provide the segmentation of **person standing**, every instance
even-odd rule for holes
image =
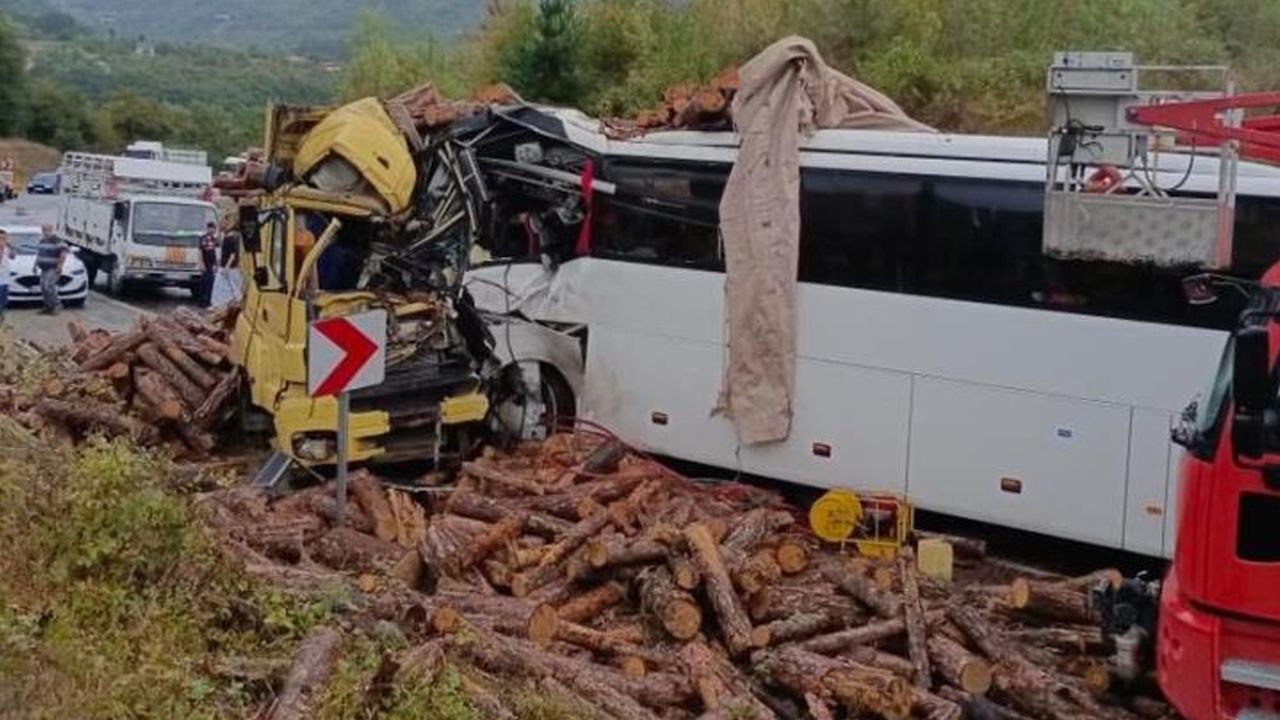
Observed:
[[[67,255],[69,251],[68,247],[54,232],[53,225],[45,224],[42,228],[42,236],[37,248],[36,267],[40,274],[40,284],[43,301],[42,314],[54,315],[60,311],[61,305],[58,293],[58,284]]]
[[[199,288],[198,300],[202,308],[209,308],[211,303],[213,287],[219,266],[218,255],[220,247],[215,223],[209,222],[204,233],[199,240],[199,247],[202,273]]]
[[[8,233],[0,228],[0,322],[3,322],[5,310],[7,306],[9,285],[11,273],[10,260],[16,255],[9,244]]]

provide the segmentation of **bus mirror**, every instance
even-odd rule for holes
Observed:
[[[242,205],[239,209],[239,227],[244,251],[250,253],[257,253],[261,251],[261,242],[260,238],[258,212],[256,207]]]
[[[1270,406],[1269,389],[1269,337],[1266,328],[1257,326],[1241,328],[1236,334],[1232,375],[1233,398],[1237,413],[1259,415]]]

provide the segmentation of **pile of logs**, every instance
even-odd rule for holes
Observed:
[[[732,129],[731,105],[741,83],[737,67],[728,67],[703,87],[688,83],[679,83],[668,88],[663,94],[662,100],[656,107],[640,112],[632,119],[611,119],[604,123],[604,131],[612,137],[619,138],[635,137],[651,131],[680,129],[687,130],[720,131]]]
[[[1118,581],[1113,570],[1080,578],[1029,579],[1011,576],[1001,584],[949,583],[919,574],[909,546],[892,562],[863,557],[817,542],[777,497],[741,485],[697,486],[612,441],[580,435],[560,435],[502,456],[492,451],[463,466],[455,485],[424,488],[417,494],[428,514],[405,524],[407,493],[392,489],[383,500],[368,475],[357,478],[345,527],[332,527],[332,491],[322,486],[274,501],[254,500],[253,521],[241,523],[236,539],[299,578],[329,567],[357,579],[378,622],[395,622],[414,641],[389,667],[439,668],[444,658],[489,677],[555,688],[601,718],[855,718],[954,720],[964,717],[1057,720],[1171,717],[1163,703],[1114,689],[1107,659],[1111,649],[1088,598],[1091,586]],[[490,717],[514,717],[500,697],[476,685],[473,700]],[[980,562],[981,545],[967,545],[966,561]]]
[[[185,307],[164,315],[141,319],[130,330],[113,335],[101,329],[88,330],[75,320],[68,324],[72,342],[66,356],[68,363],[42,381],[38,390],[15,402],[15,411],[24,411],[40,428],[75,437],[96,433],[112,436],[127,436],[146,445],[170,443],[179,456],[206,456],[218,445],[214,431],[232,410],[241,378],[230,362],[229,334],[235,319],[235,308],[229,307],[201,314]]]

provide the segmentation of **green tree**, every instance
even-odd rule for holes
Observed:
[[[37,79],[30,84],[28,121],[25,134],[29,139],[64,150],[85,148],[96,140],[94,120],[87,100],[79,91],[46,79]]]
[[[448,96],[463,94],[468,87],[463,72],[450,48],[430,37],[412,41],[398,41],[394,38],[388,20],[372,11],[366,10],[361,15],[349,43],[350,57],[344,68],[340,89],[341,99],[350,100],[370,96],[385,97],[393,95],[425,82],[431,82]]]
[[[532,34],[519,37],[508,56],[507,68],[511,84],[521,93],[532,99],[558,103],[572,103],[579,100],[582,89],[578,24],[573,0],[540,0]]]
[[[25,53],[20,43],[16,28],[7,16],[0,14],[0,135],[14,135],[22,129],[25,119],[26,84],[25,79]]]

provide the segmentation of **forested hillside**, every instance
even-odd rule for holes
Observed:
[[[476,24],[484,10],[484,0],[372,0],[365,2],[343,0],[162,0],[5,0],[27,6],[41,1],[52,9],[66,12],[85,26],[102,33],[132,39],[143,36],[152,41],[180,44],[208,44],[263,51],[306,54],[313,57],[336,58],[345,54],[345,40],[358,14],[365,8],[385,15],[409,33],[453,37]]]

